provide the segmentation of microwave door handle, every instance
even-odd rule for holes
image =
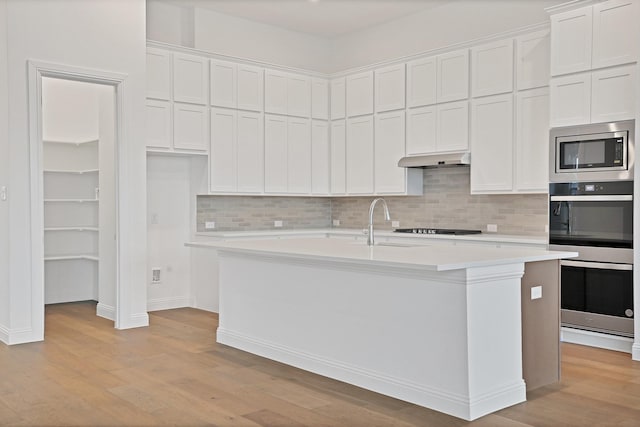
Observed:
[[[568,233],[571,237],[572,233],[572,203],[570,202],[566,202],[567,204],[567,221]]]
[[[568,202],[581,202],[594,201],[598,202],[621,201],[633,201],[633,195],[573,195],[569,196],[551,196],[549,201]]]

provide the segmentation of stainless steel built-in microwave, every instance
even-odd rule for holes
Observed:
[[[608,181],[613,180],[633,180],[634,154],[634,138],[635,120],[565,127],[552,129],[550,133],[550,182]]]

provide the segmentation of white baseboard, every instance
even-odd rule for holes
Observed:
[[[9,339],[10,333],[8,328],[3,325],[0,325],[0,342],[2,342],[6,344],[9,344]]]
[[[640,343],[634,343],[632,347],[632,360],[639,361],[640,361]]]
[[[404,379],[397,378],[302,352],[297,350],[217,327],[217,342],[318,374],[399,399],[470,421],[502,408],[526,401],[525,383],[521,380],[515,384],[507,384],[497,390],[471,398],[420,384],[412,383]]]
[[[15,329],[11,329],[4,326],[0,324],[0,341],[8,345],[11,345],[43,341],[45,337],[41,334],[36,335],[32,328]]]
[[[190,307],[192,306],[192,302],[190,296],[183,296],[181,297],[174,297],[160,298],[148,300],[147,305],[147,311],[153,311],[164,310],[177,308]]]
[[[562,327],[561,330],[561,341],[570,343],[583,345],[628,353],[632,353],[633,340],[632,338],[624,337],[572,328]],[[638,357],[640,357],[640,346],[636,351],[638,352]]]
[[[103,318],[113,321],[115,321],[115,307],[104,304],[99,302],[97,305],[96,311],[96,315]]]
[[[141,327],[145,327],[149,326],[149,319],[148,314],[146,312],[142,313],[133,314],[127,319],[119,324],[116,321],[116,328],[121,330]]]

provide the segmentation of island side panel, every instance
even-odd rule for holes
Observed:
[[[511,356],[521,356],[519,296],[519,281],[523,266],[501,273],[512,278],[502,280],[492,295],[483,297],[481,288],[469,300],[466,270],[411,273],[337,263],[304,262],[277,256],[272,257],[220,251],[220,321],[218,331],[218,342],[294,366],[466,419],[472,419],[522,400],[524,395],[521,371],[508,370],[508,379],[497,373]],[[503,360],[492,358],[489,366],[483,366],[484,358],[469,363],[469,348],[479,346],[469,335],[469,302],[487,304],[506,287],[512,287],[508,294],[498,296],[504,303],[515,307],[493,306],[491,322],[500,324],[480,337],[482,346],[508,348]],[[470,392],[470,366],[490,373],[481,375]],[[501,327],[514,321],[518,323],[514,336],[506,338]],[[477,312],[472,320],[476,329],[483,329],[484,316]],[[513,388],[522,383],[522,392]]]

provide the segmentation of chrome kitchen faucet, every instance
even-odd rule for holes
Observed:
[[[374,232],[373,215],[376,204],[379,201],[383,203],[384,210],[386,222],[391,220],[389,210],[386,201],[382,198],[375,198],[370,205],[369,214],[368,232],[367,243],[370,247],[374,245]]]

